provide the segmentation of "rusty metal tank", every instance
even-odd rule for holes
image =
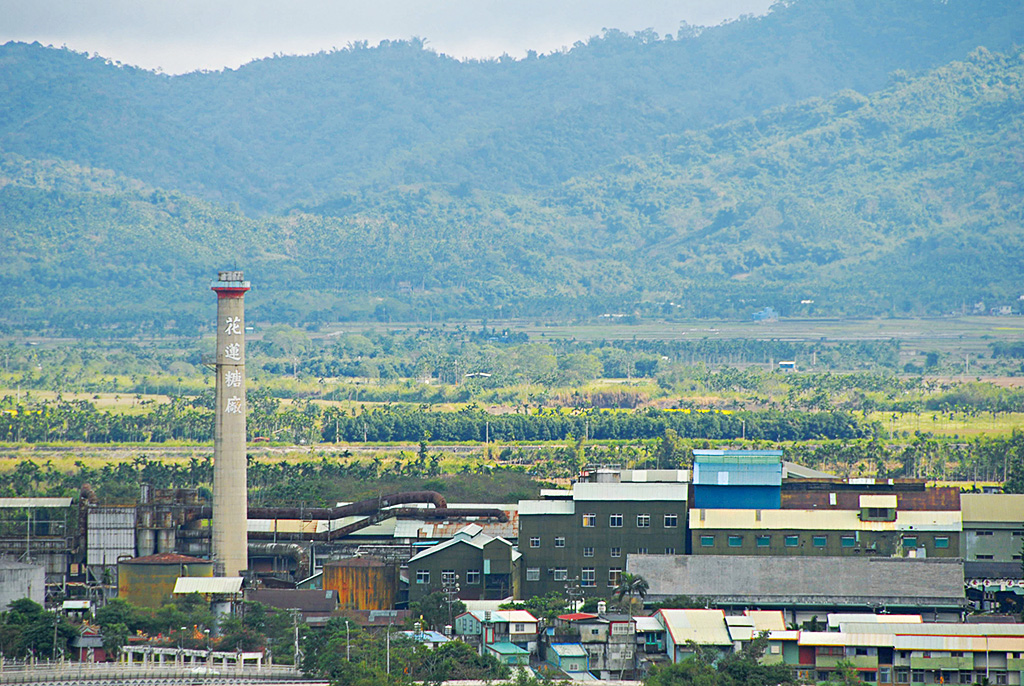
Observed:
[[[379,558],[366,556],[349,558],[328,562],[323,566],[323,590],[335,590],[339,595],[339,609],[372,610],[393,609],[396,600],[398,584],[398,571],[395,565],[387,563]]]
[[[163,553],[125,560],[118,562],[118,597],[138,606],[150,608],[159,608],[170,602],[175,584],[179,577],[213,577],[213,564],[208,560],[170,553]]]

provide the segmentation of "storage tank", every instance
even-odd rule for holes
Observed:
[[[118,562],[118,597],[137,606],[152,608],[159,608],[170,602],[175,584],[179,577],[213,577],[213,563],[207,560],[177,554],[163,553]]]
[[[395,565],[385,563],[382,559],[368,556],[342,559],[326,563],[323,568],[323,589],[338,591],[339,609],[372,610],[393,609],[397,595],[398,571]]]

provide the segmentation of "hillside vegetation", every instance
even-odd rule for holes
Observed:
[[[982,51],[917,78],[898,76],[891,86],[869,97],[848,91],[666,140],[664,153],[630,158],[542,193],[514,195],[416,184],[365,196],[333,214],[306,212],[252,219],[214,205],[70,162],[36,161],[8,153],[0,156],[0,205],[3,302],[10,324],[46,322],[63,329],[114,322],[190,330],[208,306],[204,284],[218,266],[240,264],[261,288],[251,299],[255,319],[326,321],[371,316],[388,319],[452,316],[521,316],[544,312],[568,316],[622,309],[704,316],[714,313],[744,315],[767,303],[787,314],[800,312],[799,299],[815,299],[814,311],[938,313],[986,299],[1015,297],[1024,272],[1022,129],[1024,53],[1004,55]]]
[[[0,47],[0,307],[0,327],[80,334],[116,326],[122,332],[197,332],[211,309],[206,283],[218,268],[243,267],[258,289],[249,297],[250,319],[301,324],[373,318],[383,321],[534,317],[584,318],[606,314],[669,317],[745,317],[768,304],[784,315],[933,315],[1016,302],[1024,275],[1022,130],[1024,53],[972,47],[981,43],[1004,48],[1024,35],[1018,3],[914,0],[900,3],[802,1],[777,4],[768,16],[663,38],[613,32],[556,55],[461,63],[428,51],[421,41],[362,46],[306,57],[267,59],[233,71],[167,77],[64,51],[15,43]],[[964,58],[918,73],[954,54]]]

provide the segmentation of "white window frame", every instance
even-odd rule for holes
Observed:
[[[594,557],[594,547],[583,547],[583,557],[588,558]]]
[[[587,528],[592,528],[596,527],[596,513],[586,513],[582,515],[582,527]]]
[[[480,570],[476,569],[466,570],[466,583],[469,585],[478,585],[481,580],[481,574]]]
[[[581,587],[596,587],[596,568],[582,568],[581,572],[580,583]]]
[[[541,542],[540,537],[530,537],[529,542],[529,548],[540,548]]]
[[[650,528],[650,523],[651,517],[649,513],[643,513],[637,515],[636,520],[636,526],[639,528]]]
[[[621,557],[621,547],[610,547],[610,557],[617,558]]]
[[[623,525],[623,516],[621,513],[609,514],[609,528],[621,528]]]
[[[664,515],[664,528],[677,528],[678,524],[678,514],[674,513],[668,513]]]
[[[568,572],[567,568],[554,568],[553,571],[553,581],[568,581]]]
[[[554,540],[554,548],[566,548],[566,540],[564,536],[556,536]]]
[[[416,584],[430,584],[430,570],[416,570]]]
[[[540,581],[540,568],[532,567],[534,568],[527,568],[526,573],[526,581]]]

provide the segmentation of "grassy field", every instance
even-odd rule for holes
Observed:
[[[868,421],[876,421],[891,433],[900,432],[896,435],[913,435],[917,432],[928,433],[942,437],[967,439],[983,436],[1008,436],[1015,430],[1024,430],[1024,413],[1002,413],[995,416],[989,413],[982,413],[974,416],[970,416],[960,413],[923,412],[919,414],[911,413],[895,413],[877,412],[868,414]]]

